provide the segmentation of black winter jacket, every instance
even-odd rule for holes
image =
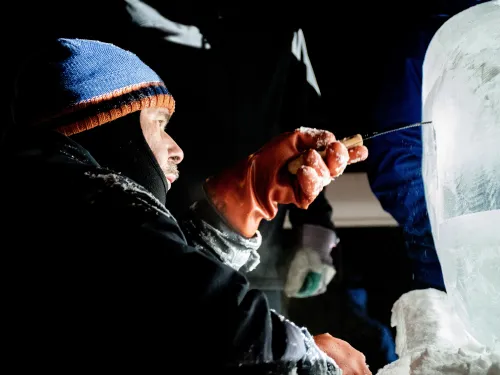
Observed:
[[[338,374],[334,364],[319,351],[308,332],[269,310],[266,299],[260,291],[249,290],[247,280],[241,273],[223,263],[220,256],[232,248],[251,254],[259,244],[259,238],[245,240],[227,229],[207,202],[199,202],[181,222],[177,222],[167,209],[146,190],[123,175],[101,168],[88,152],[72,140],[55,132],[33,132],[8,135],[2,151],[2,251],[6,291],[3,301],[5,339],[7,343],[6,359],[20,370],[48,370],[54,373],[73,373],[78,370],[144,372],[158,369],[164,373],[199,373],[211,370],[218,374],[289,374]]]

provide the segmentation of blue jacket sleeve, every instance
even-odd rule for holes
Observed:
[[[414,288],[424,288],[431,287],[444,290],[444,284],[439,262],[433,241],[427,210],[421,170],[422,166],[422,149],[421,128],[412,128],[376,138],[369,145],[370,154],[367,160],[368,174],[371,188],[385,211],[391,214],[403,229],[408,255],[412,265]],[[423,54],[422,56],[399,58],[393,59],[391,66],[387,67],[387,75],[379,96],[380,100],[376,116],[376,123],[379,131],[421,121],[421,93]]]

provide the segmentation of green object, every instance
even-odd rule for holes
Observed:
[[[322,274],[320,273],[309,271],[305,278],[302,286],[298,293],[299,298],[300,297],[307,297],[315,293],[318,289],[320,285]]]

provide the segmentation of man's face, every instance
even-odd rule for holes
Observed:
[[[170,118],[170,112],[165,108],[148,108],[141,111],[140,116],[140,123],[145,138],[163,172],[168,182],[171,184],[179,177],[177,166],[182,160],[184,156],[182,149],[176,143],[166,132],[166,127]]]

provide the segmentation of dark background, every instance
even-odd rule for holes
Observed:
[[[303,29],[306,37],[308,50],[325,103],[332,103],[325,108],[334,127],[339,128],[339,124],[355,122],[361,132],[371,129],[371,118],[381,71],[393,50],[405,47],[400,42],[423,23],[430,22],[438,15],[452,15],[479,1],[475,0],[372,1],[368,0],[327,2],[313,1],[290,3],[271,2],[258,0],[251,2],[209,1],[197,3],[193,1],[169,2],[172,20],[180,22],[191,20],[193,14],[199,14],[209,31],[211,25],[221,17],[237,19],[237,27],[257,32],[262,30],[278,32],[286,24],[294,23]],[[3,47],[4,85],[10,85],[13,77],[13,70],[22,56],[35,46],[39,37],[50,34],[59,29],[75,30],[80,22],[99,31],[99,35],[117,31],[112,19],[121,17],[118,0],[58,1],[27,2],[23,1],[11,2],[3,13],[4,19],[2,23]],[[43,92],[43,88],[36,88],[34,94]],[[9,120],[6,112],[2,111],[5,121]],[[153,0],[151,4],[159,3],[165,0]]]

